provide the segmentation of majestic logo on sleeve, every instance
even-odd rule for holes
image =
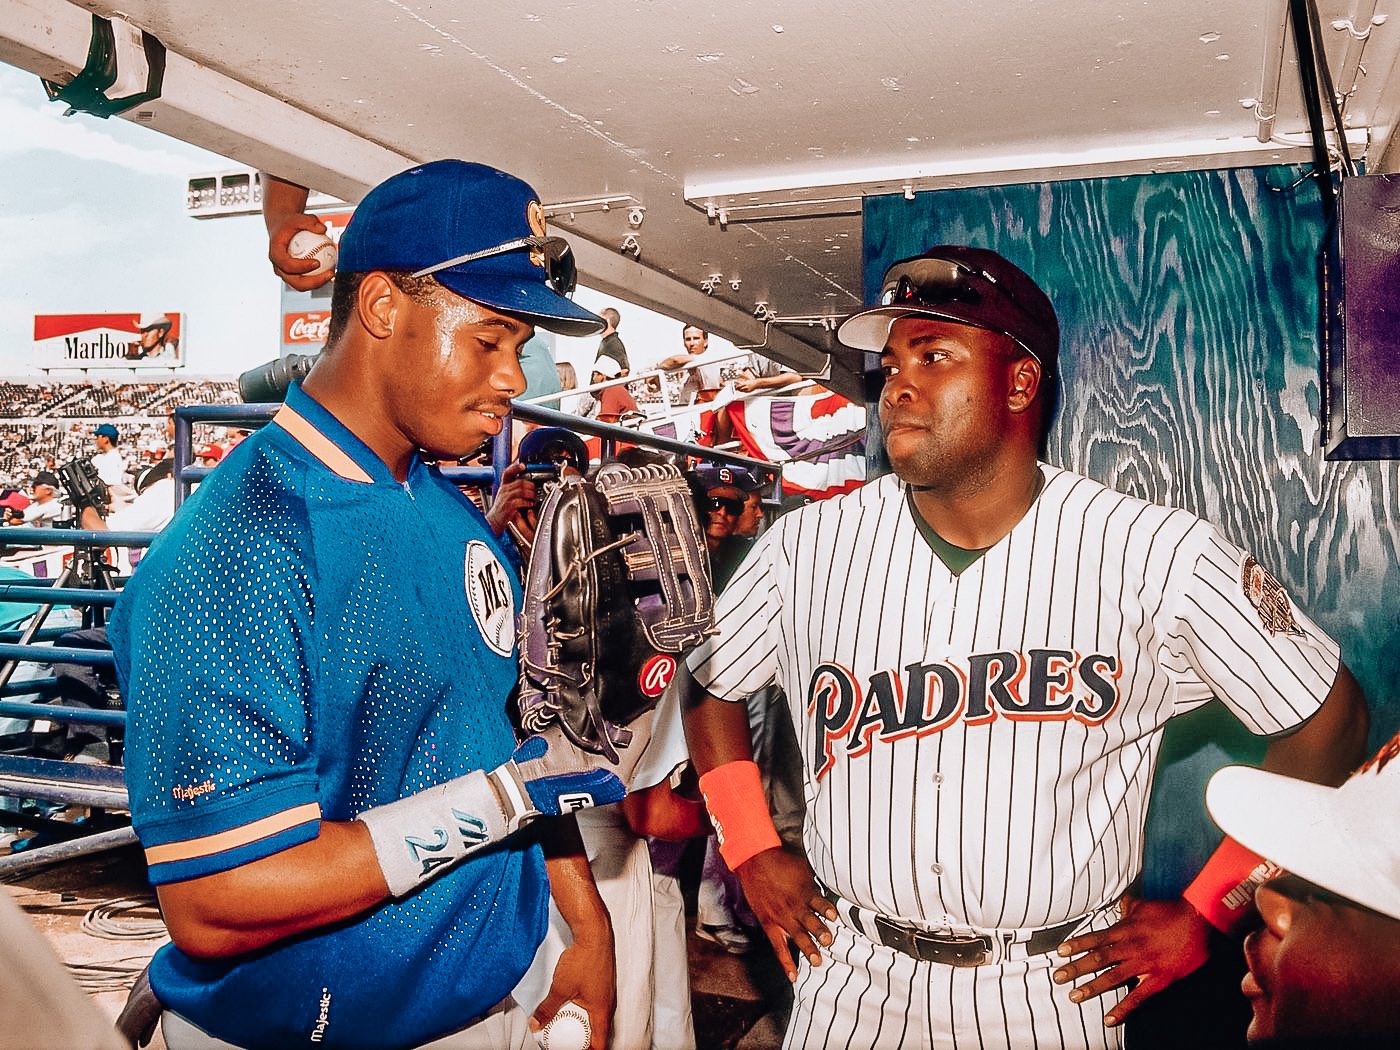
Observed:
[[[472,540],[467,543],[465,561],[465,587],[470,609],[483,639],[489,648],[498,655],[508,657],[513,652],[515,609],[511,586],[505,570],[487,544],[479,540]]]
[[[1293,614],[1291,601],[1285,588],[1251,556],[1246,556],[1241,569],[1241,583],[1244,594],[1256,610],[1264,627],[1273,635],[1280,633],[1291,635],[1303,635],[1302,631]]]
[[[835,663],[821,663],[813,672],[807,692],[805,708],[817,727],[812,768],[820,781],[840,757],[854,758],[868,753],[874,744],[940,732],[958,721],[970,726],[989,723],[1000,717],[1018,721],[1079,721],[1090,726],[1102,723],[1118,705],[1121,666],[1117,656],[1052,649],[1032,649],[1026,652],[999,651],[970,655],[964,665],[942,662],[910,664],[901,673],[882,669],[869,678],[864,692],[851,671]]]

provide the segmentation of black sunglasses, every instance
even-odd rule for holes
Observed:
[[[546,282],[556,294],[570,298],[577,285],[577,265],[570,246],[564,238],[554,237],[528,236],[507,241],[493,247],[455,257],[413,273],[412,277],[423,277],[460,265],[515,251],[529,249],[532,263],[543,267]]]
[[[984,281],[1024,312],[1024,307],[1010,290],[985,270],[973,268],[957,261],[937,258],[915,258],[894,265],[884,274],[880,305],[936,306],[954,302],[973,304],[983,301],[983,293],[974,285],[977,280]]]
[[[730,497],[709,496],[706,507],[707,511],[721,510],[731,515],[736,516],[740,515],[744,508],[744,501]]]

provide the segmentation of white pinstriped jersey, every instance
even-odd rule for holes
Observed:
[[[1166,719],[1218,696],[1254,733],[1271,734],[1298,725],[1318,709],[1335,679],[1339,650],[1248,555],[1195,515],[1129,498],[1073,473],[1044,465],[1043,493],[1011,532],[959,575],[952,575],[919,532],[902,481],[890,474],[856,492],[785,515],[763,536],[718,601],[718,632],[689,659],[697,680],[715,695],[735,700],[774,680],[787,691],[804,760],[807,853],[819,879],[847,899],[883,914],[938,928],[1019,929],[1054,926],[1118,899],[1139,871],[1147,800]]]

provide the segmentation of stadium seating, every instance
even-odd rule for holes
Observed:
[[[129,450],[163,438],[166,417],[176,406],[192,404],[231,404],[240,401],[234,380],[180,378],[166,381],[126,382],[0,382],[0,487],[27,487],[35,472],[44,468],[50,456],[58,465],[92,452],[92,428],[100,422],[112,422],[123,432],[122,445]]]

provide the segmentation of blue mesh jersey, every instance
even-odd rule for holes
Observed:
[[[380,458],[296,386],[273,423],[245,441],[207,478],[152,547],[117,604],[110,627],[120,685],[128,703],[127,776],[133,816],[155,884],[192,879],[254,861],[317,837],[320,820],[348,821],[363,811],[509,758],[516,743],[504,707],[517,675],[513,633],[520,586],[482,515],[453,486],[415,457],[405,484],[396,482]],[[506,996],[529,964],[545,930],[548,889],[539,847],[511,843],[473,857],[402,900],[386,902],[360,918],[232,960],[199,960],[169,945],[155,956],[150,981],[165,1005],[221,1039],[249,1048],[413,1046],[463,1027]]]

